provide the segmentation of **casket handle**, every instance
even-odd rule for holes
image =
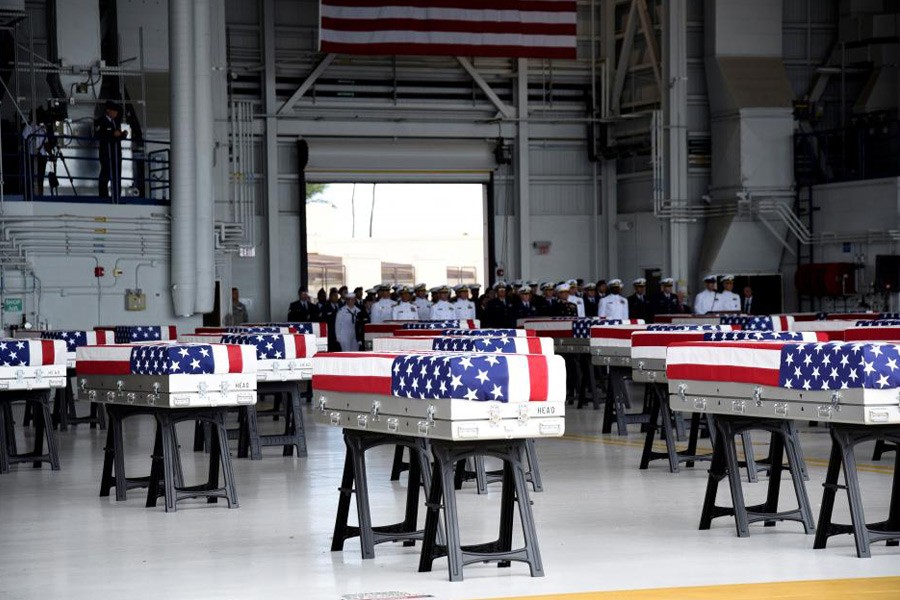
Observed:
[[[787,416],[788,410],[788,404],[784,402],[779,402],[774,404],[774,411],[776,415],[783,416]]]
[[[357,424],[360,429],[366,429],[367,427],[368,416],[363,414],[359,414],[361,415],[357,415]]]
[[[732,400],[732,412],[735,413],[743,414],[745,409],[745,405],[743,400]]]
[[[390,432],[395,433],[399,430],[399,419],[395,417],[387,419],[387,428]]]
[[[126,400],[128,404],[134,404],[136,398],[136,394],[134,392],[130,392],[126,394]]]
[[[341,413],[336,411],[330,413],[330,421],[333,426],[339,426],[341,421]]]
[[[697,410],[701,411],[705,411],[707,402],[705,398],[696,398],[694,401],[694,408]]]
[[[93,389],[92,389],[87,392],[88,398],[91,402],[95,401],[97,395],[97,391]]]
[[[116,392],[110,390],[106,392],[107,401],[109,402],[113,402],[115,400],[116,396]]]

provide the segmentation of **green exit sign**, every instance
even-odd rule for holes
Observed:
[[[5,298],[3,301],[3,312],[23,312],[23,298]]]

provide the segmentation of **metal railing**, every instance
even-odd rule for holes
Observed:
[[[102,182],[99,177],[101,170],[99,143],[95,138],[83,136],[50,134],[39,131],[24,138],[16,160],[19,170],[6,170],[4,174],[7,184],[17,180],[19,191],[27,202],[51,197],[63,199],[68,196],[95,198],[101,196]],[[112,203],[121,203],[124,198],[142,198],[168,203],[169,195],[169,141],[145,139],[136,140],[126,139],[118,147],[113,144],[108,166],[111,175],[107,185],[108,194],[102,197]],[[16,192],[7,185],[6,195]]]

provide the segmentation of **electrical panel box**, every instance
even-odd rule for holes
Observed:
[[[146,294],[143,293],[141,289],[127,289],[125,297],[126,300],[125,305],[125,311],[142,311],[146,310]]]

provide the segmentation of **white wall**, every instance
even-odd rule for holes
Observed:
[[[45,323],[54,328],[91,328],[98,325],[136,324],[175,324],[186,330],[200,324],[201,318],[175,319],[169,292],[169,269],[167,255],[157,252],[108,253],[102,247],[109,242],[103,235],[104,230],[111,230],[116,226],[104,220],[120,218],[158,221],[158,214],[167,215],[167,208],[155,206],[120,206],[82,204],[6,202],[3,207],[5,218],[25,216],[41,219],[41,227],[58,226],[62,215],[96,217],[97,249],[94,254],[64,254],[64,249],[53,255],[28,256],[39,281],[37,290],[29,276],[24,282],[21,273],[7,270],[0,285],[0,304],[6,298],[23,298],[27,318],[35,324]],[[125,311],[125,289],[140,287],[147,296],[147,310],[135,312]],[[21,323],[22,313],[3,313],[4,324]],[[106,274],[98,280],[93,273],[97,264],[104,268]],[[113,275],[116,268],[122,269],[121,277]],[[138,224],[126,226],[137,231]]]

